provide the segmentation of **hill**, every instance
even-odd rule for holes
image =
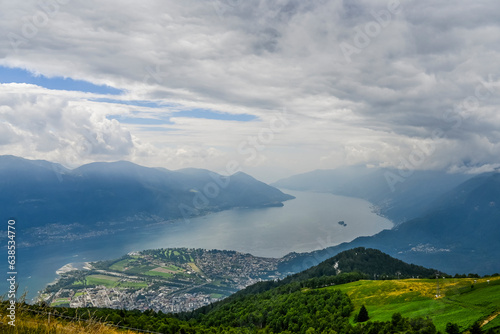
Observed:
[[[0,156],[0,210],[22,222],[24,228],[37,227],[55,223],[97,227],[112,222],[140,223],[190,217],[210,212],[242,207],[280,206],[282,202],[294,198],[241,172],[230,176],[224,176],[202,169],[195,169],[172,171],[160,168],[150,168],[123,161],[108,163],[93,163],[71,170],[50,162],[28,160],[12,156]]]
[[[500,173],[487,173],[474,177],[449,191],[434,202],[426,215],[403,223],[391,230],[385,230],[374,236],[357,238],[351,242],[309,253],[299,254],[293,254],[288,262],[283,264],[289,268],[309,266],[317,263],[347,249],[355,247],[369,247],[379,249],[384,252],[405,261],[429,267],[433,267],[451,273],[457,273],[470,272],[482,274],[500,272],[500,249],[496,246],[500,236]]]
[[[434,269],[430,269],[415,265],[406,263],[398,259],[392,257],[376,249],[369,249],[362,247],[356,248],[344,251],[326,260],[315,266],[291,276],[284,280],[297,281],[336,275],[343,273],[349,273],[356,272],[361,273],[369,277],[386,279],[397,278],[431,277],[439,271]],[[284,263],[295,255],[289,254],[283,260]],[[295,268],[300,270],[300,267]]]
[[[439,278],[439,297],[437,297],[437,284],[436,279],[414,279],[378,281],[359,281],[334,287],[329,287],[325,289],[338,289],[348,295],[353,303],[355,309],[359,309],[363,304],[367,308],[371,321],[390,321],[395,311],[408,318],[428,316],[432,319],[438,330],[444,332],[447,323],[456,323],[462,331],[470,327],[477,321],[484,325],[484,330],[500,326],[500,320],[497,316],[500,311],[500,276],[495,277],[477,278]]]
[[[202,315],[196,314],[178,316],[161,313],[103,309],[79,309],[53,308],[16,304],[16,327],[6,325],[10,318],[0,315],[0,329],[5,333],[34,333],[59,332],[107,334],[120,333],[136,333],[129,328],[156,333],[341,333],[428,333],[445,332],[450,323],[457,326],[458,331],[452,333],[467,332],[476,322],[481,329],[481,333],[500,333],[500,277],[489,277],[480,279],[464,278],[455,279],[451,278],[440,279],[440,297],[435,296],[436,280],[422,279],[362,281],[316,289],[294,288],[288,285],[280,289],[274,289],[252,296],[245,296]],[[355,318],[363,304],[368,311],[369,322],[356,323]]]
[[[225,299],[212,305],[198,309],[195,313],[204,313],[209,312],[214,308],[218,308],[222,305],[229,304],[240,298],[251,295],[257,295],[272,290],[295,290],[303,288],[318,288],[326,286],[343,284],[364,279],[376,278],[381,279],[423,277],[433,277],[438,271],[406,263],[400,260],[394,258],[375,249],[368,249],[360,247],[342,252],[331,258],[326,260],[319,264],[310,268],[292,275],[280,280],[260,282],[249,286]],[[290,255],[279,260],[287,265],[290,260]],[[289,267],[279,265],[277,270],[281,270],[280,267],[287,268]]]

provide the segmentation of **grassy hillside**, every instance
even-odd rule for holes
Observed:
[[[362,305],[366,305],[371,321],[386,321],[391,320],[392,315],[397,312],[406,317],[431,317],[437,329],[444,332],[446,324],[449,322],[458,324],[462,330],[468,328],[478,320],[482,323],[490,317],[495,316],[500,310],[500,277],[493,277],[489,278],[453,278],[439,279],[440,297],[436,297],[437,287],[436,279],[413,279],[378,281],[359,281],[337,286],[328,287],[324,289],[339,289],[347,294],[353,303],[355,310],[359,310]],[[486,330],[500,325],[500,315],[482,327]],[[356,312],[351,315],[352,322]]]
[[[42,308],[24,305],[18,305],[15,328],[7,325],[8,319],[4,316],[0,320],[0,332],[5,333],[96,333],[112,334],[117,333],[114,328],[102,324],[94,320],[88,321],[83,319],[101,319],[111,324],[163,333],[317,333],[350,333],[354,334],[369,333],[436,333],[436,329],[444,334],[447,322],[458,324],[462,332],[466,333],[476,321],[482,325],[483,333],[500,333],[500,298],[500,277],[485,278],[440,279],[440,296],[436,298],[436,279],[412,279],[373,281],[361,281],[315,289],[301,287],[296,282],[258,294],[242,296],[226,304],[217,305],[203,315],[194,313],[182,320],[170,315],[148,311],[144,312],[104,309],[88,309]],[[362,305],[366,306],[371,321],[364,323],[355,323],[355,319]],[[73,322],[54,317],[54,313],[81,320]],[[28,308],[32,311],[22,311],[21,307]],[[49,311],[52,315],[48,323]]]
[[[17,304],[16,310],[15,327],[8,323],[12,321],[3,311],[0,315],[0,333],[7,334],[15,334],[20,333],[27,334],[57,334],[61,333],[84,334],[137,334],[138,332],[125,329],[118,329],[95,320],[86,321],[84,320],[79,321],[73,319],[69,320],[54,316],[54,309],[48,308],[37,313],[31,312],[24,308],[26,305]],[[2,309],[6,305],[2,304]],[[49,311],[51,314],[49,317]]]

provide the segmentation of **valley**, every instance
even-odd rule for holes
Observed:
[[[323,189],[312,186],[307,192],[274,188],[241,173],[230,177],[231,186],[223,182],[229,179],[205,170],[187,169],[173,172],[148,168],[124,162],[86,165],[74,170],[67,170],[45,162],[3,157],[2,181],[7,187],[19,186],[6,201],[22,212],[19,237],[20,285],[45,286],[55,271],[63,266],[59,279],[39,293],[41,306],[67,313],[92,309],[115,322],[145,329],[163,328],[162,332],[177,333],[180,327],[195,333],[221,328],[228,331],[289,333],[362,332],[384,333],[394,327],[409,332],[429,332],[448,330],[450,323],[464,331],[472,330],[473,326],[494,332],[499,325],[498,275],[483,277],[478,276],[498,272],[498,251],[495,247],[498,236],[499,173],[473,175],[445,176],[441,173],[417,173],[393,193],[382,189],[386,184],[379,182],[384,170],[349,180],[335,191],[372,200],[380,197],[377,208],[365,200],[331,194],[326,181]],[[394,225],[378,213],[396,217],[410,205],[414,210],[407,213],[417,217]],[[222,184],[221,193],[207,201],[203,200],[205,185]],[[372,321],[361,325],[358,313],[364,305]],[[65,207],[63,197],[76,196],[75,210]],[[436,180],[438,192],[424,185]],[[297,312],[307,314],[305,319],[297,319]],[[365,182],[368,186],[362,194],[360,186]],[[293,189],[292,178],[284,182]]]
[[[0,50],[0,244],[0,334],[500,334],[500,0],[461,1],[339,0],[304,1],[296,0],[260,1],[227,0],[189,1],[130,1],[8,0],[2,2]]]

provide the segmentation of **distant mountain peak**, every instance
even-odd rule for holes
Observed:
[[[0,168],[12,168],[25,169],[31,167],[29,166],[34,166],[48,170],[52,172],[61,173],[70,171],[71,170],[58,163],[55,163],[43,160],[35,160],[27,159],[20,157],[12,155],[0,155]]]

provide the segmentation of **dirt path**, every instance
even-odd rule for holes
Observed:
[[[496,312],[491,315],[482,322],[481,327],[485,326],[487,324],[491,321],[495,319],[500,313],[500,311],[499,311],[497,312]]]

